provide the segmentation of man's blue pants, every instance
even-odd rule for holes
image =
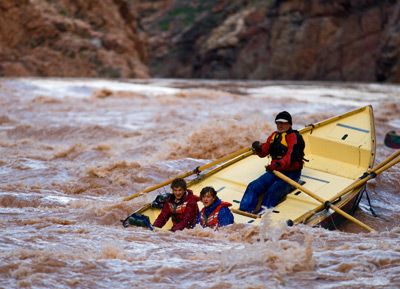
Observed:
[[[242,199],[240,203],[240,210],[255,213],[254,211],[258,203],[259,196],[263,194],[263,198],[262,205],[268,208],[271,208],[275,206],[292,190],[292,186],[288,184],[273,174],[273,172],[268,171],[256,179],[252,181],[247,187]],[[283,172],[286,176],[297,182],[300,180],[301,171],[296,171],[294,172]]]

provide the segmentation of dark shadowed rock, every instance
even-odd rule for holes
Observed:
[[[165,5],[163,15],[158,11],[158,18],[143,26],[150,36],[150,70],[152,75],[162,77],[256,79],[327,80],[358,81],[383,81],[400,82],[400,75],[397,60],[400,48],[399,5],[397,1],[367,0],[328,0],[248,1],[244,0],[232,1],[192,1],[189,5],[187,1],[178,0]],[[152,1],[165,4],[167,1]]]

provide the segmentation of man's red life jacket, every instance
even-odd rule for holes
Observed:
[[[256,153],[261,157],[264,157],[270,154],[272,159],[271,164],[276,170],[281,171],[292,171],[301,170],[303,166],[304,152],[305,144],[303,138],[299,132],[295,130],[290,129],[289,131],[281,133],[277,132],[272,133],[268,138],[266,142],[262,144],[261,151]]]
[[[178,204],[174,202],[168,202],[169,207],[172,218],[173,225],[174,224],[179,223],[182,219],[183,214],[184,215],[188,202],[186,199],[183,203],[179,204]]]
[[[155,221],[153,225],[156,227],[162,228],[166,223],[171,216],[173,226],[171,229],[172,231],[181,230],[185,228],[191,228],[195,227],[197,215],[199,211],[197,205],[198,197],[194,196],[192,190],[187,190],[186,195],[182,201],[178,203],[175,203],[175,198],[172,194],[168,199],[167,202],[165,202],[160,214]]]

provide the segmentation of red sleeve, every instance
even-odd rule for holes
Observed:
[[[153,225],[154,226],[160,228],[161,228],[166,224],[169,219],[171,215],[171,214],[168,201],[167,200],[164,204],[162,209],[159,215],[155,221]]]
[[[197,219],[197,215],[199,211],[198,207],[197,202],[193,197],[189,202],[188,200],[187,206],[185,210],[184,215],[182,219],[183,220],[178,223],[174,224],[172,228],[171,227],[171,231],[175,232],[175,231],[184,229],[195,225]]]
[[[295,133],[291,133],[286,135],[286,140],[288,147],[288,148],[287,152],[283,158],[278,160],[274,162],[273,167],[273,169],[280,171],[288,171],[292,169],[293,165],[291,162],[291,153],[292,155],[294,145],[297,143],[297,137]]]
[[[274,136],[275,132],[274,132],[267,138],[266,142],[261,145],[261,152],[257,153],[258,156],[262,158],[267,157],[265,156],[269,155],[269,149],[272,138]]]

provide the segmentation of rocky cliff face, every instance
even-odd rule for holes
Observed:
[[[33,1],[25,0],[1,0],[0,5],[0,76],[48,76],[113,77],[148,77],[147,58],[147,49],[144,39],[138,32],[134,10],[127,1],[119,0],[54,0],[50,1],[40,0]]]
[[[193,1],[189,4],[176,0],[158,20],[158,26],[153,22],[144,26],[150,35],[150,69],[152,75],[163,77],[223,78],[238,79],[273,79],[363,81],[400,81],[399,63],[400,47],[399,4],[395,1],[373,0],[326,0],[248,1],[244,0],[230,1]],[[179,29],[180,23],[186,23],[183,29]]]
[[[1,0],[0,5],[0,76],[25,76],[132,77],[208,78],[215,79],[270,79],[303,80],[371,81],[400,82],[400,2],[393,0],[193,0],[152,0],[144,1],[122,0]]]

